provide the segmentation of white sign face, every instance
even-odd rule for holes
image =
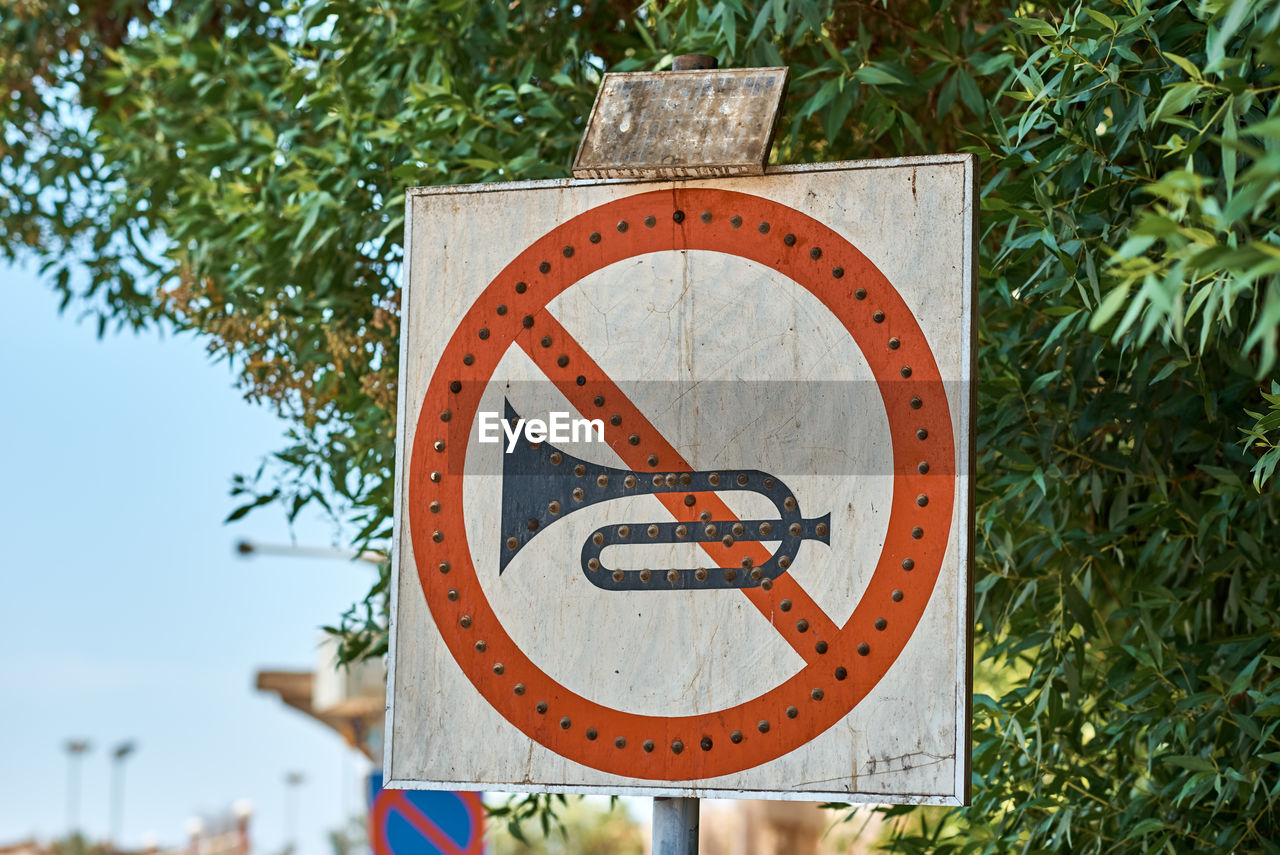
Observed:
[[[966,155],[780,168],[760,177],[640,183],[574,181],[418,189],[409,192],[400,399],[390,691],[385,762],[389,786],[950,804],[967,801],[969,761],[972,380],[975,248],[975,162]]]

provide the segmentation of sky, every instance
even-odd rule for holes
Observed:
[[[364,810],[363,779],[370,766],[331,731],[252,687],[258,668],[313,669],[321,625],[332,622],[368,588],[373,568],[337,558],[236,557],[233,546],[239,538],[314,546],[344,542],[332,521],[306,518],[291,530],[280,509],[267,508],[229,525],[222,522],[239,503],[228,494],[233,474],[254,472],[263,457],[285,446],[285,424],[266,408],[243,401],[227,364],[213,362],[191,336],[121,333],[98,338],[93,320],[78,321],[75,305],[59,315],[57,297],[33,271],[0,264],[0,441],[5,475],[0,479],[0,618],[7,633],[0,649],[0,844],[62,836],[70,826],[68,739],[86,738],[92,745],[82,762],[78,824],[93,841],[108,836],[111,749],[128,740],[139,745],[125,763],[122,846],[133,848],[153,839],[165,847],[183,844],[188,818],[225,813],[238,799],[250,801],[255,852],[279,853],[287,838],[285,773],[301,772],[306,778],[297,791],[298,855],[329,855],[326,833]]]

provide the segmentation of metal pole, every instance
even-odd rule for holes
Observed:
[[[68,798],[68,835],[72,840],[79,835],[80,762],[82,757],[91,747],[88,740],[80,739],[71,739],[64,744],[69,757]]]
[[[700,803],[698,798],[671,798],[655,797],[653,801],[652,842],[652,855],[697,855]]]
[[[108,847],[113,850],[117,849],[122,836],[124,801],[124,762],[129,755],[135,751],[136,745],[132,740],[118,744],[112,753],[112,769]]]

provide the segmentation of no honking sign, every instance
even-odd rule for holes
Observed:
[[[969,596],[974,167],[971,157],[943,157],[784,168],[753,178],[647,183],[573,181],[422,189],[409,192],[402,352],[390,688],[385,766],[391,786],[952,803],[967,800],[970,636]]]

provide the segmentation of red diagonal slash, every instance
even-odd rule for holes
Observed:
[[[631,469],[641,472],[670,472],[693,471],[691,466],[546,308],[537,313],[534,325],[517,336],[516,341],[545,374],[582,414],[604,419],[606,441]],[[807,664],[816,661],[839,629],[789,573],[776,578],[768,591],[761,587],[740,589]],[[716,520],[735,522],[738,518],[716,493],[698,493],[698,506],[684,506],[682,493],[662,493],[654,495],[678,521],[697,521],[700,512],[707,509]],[[749,557],[756,566],[766,563],[772,555],[760,542],[739,540],[729,547],[712,541],[699,544],[719,566],[736,567]],[[783,613],[779,607],[783,600],[791,600],[792,609]],[[620,415],[620,424],[613,426],[610,416]],[[634,445],[628,440],[632,434],[639,436],[639,443]],[[560,355],[568,356],[565,367],[560,365]]]
[[[375,832],[381,835],[385,842],[386,830],[385,826],[393,809],[433,846],[445,855],[471,855],[477,851],[474,845],[474,840],[464,848],[442,830],[435,822],[408,799],[403,791],[393,790],[383,790],[379,794],[375,807],[374,821],[376,825]],[[387,855],[394,855],[386,844]],[[463,801],[464,809],[467,802]]]

